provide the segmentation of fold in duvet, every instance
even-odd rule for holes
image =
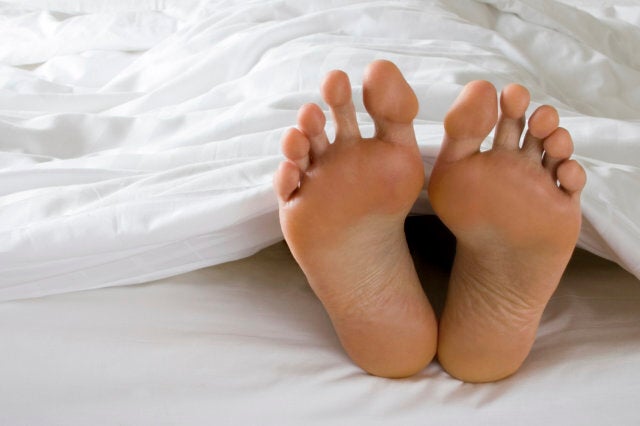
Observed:
[[[0,301],[85,289],[144,282],[247,256],[281,239],[271,178],[280,160],[279,137],[295,120],[297,108],[307,102],[321,103],[318,87],[325,72],[339,67],[351,75],[363,134],[374,132],[362,105],[360,81],[366,64],[381,57],[396,62],[418,95],[421,109],[414,125],[428,175],[443,134],[442,120],[448,107],[464,84],[473,79],[487,79],[500,88],[513,81],[530,88],[534,108],[546,102],[560,110],[561,124],[573,134],[577,160],[587,169],[588,183],[582,198],[584,219],[579,246],[615,261],[640,278],[640,55],[640,6],[578,9],[553,0],[415,1],[296,0],[286,1],[75,1],[51,0],[43,10],[38,0],[0,3],[0,197]],[[430,210],[425,195],[415,205],[416,214]]]

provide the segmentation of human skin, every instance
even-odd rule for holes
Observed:
[[[364,105],[376,124],[374,138],[361,138],[347,75],[338,70],[328,74],[321,90],[336,125],[336,140],[330,144],[324,129],[325,119],[321,108],[311,103],[300,108],[297,127],[286,132],[282,141],[283,160],[274,178],[283,233],[294,256],[329,315],[346,352],[362,368],[373,375],[404,378],[421,370],[438,354],[439,361],[450,374],[465,381],[478,382],[498,380],[516,372],[530,350],[544,306],[555,289],[575,244],[580,226],[579,194],[585,183],[584,170],[570,157],[573,147],[569,133],[558,126],[558,113],[549,106],[540,107],[532,116],[521,148],[520,143],[530,96],[524,86],[510,85],[503,90],[499,120],[496,90],[489,82],[477,81],[467,85],[445,118],[445,138],[427,188],[435,211],[458,239],[448,295],[439,328],[429,301],[422,290],[407,245],[402,224],[424,184],[423,165],[411,123],[418,110],[417,98],[394,64],[378,60],[368,67],[363,84]],[[493,149],[480,153],[479,145],[496,125]]]
[[[467,85],[446,116],[444,141],[429,181],[429,197],[435,212],[457,238],[456,253],[445,307],[439,326],[438,360],[452,376],[471,382],[495,381],[513,374],[521,365],[531,349],[543,310],[559,282],[576,244],[581,225],[580,194],[587,180],[584,171],[576,161],[569,158],[574,149],[569,132],[558,126],[559,120],[556,110],[549,106],[541,106],[531,116],[521,147],[520,140],[525,124],[525,112],[529,104],[529,93],[524,87],[513,84],[503,90],[500,100],[501,113],[498,119],[496,88],[486,81],[476,81]],[[493,144],[490,150],[480,152],[480,146],[498,120]]]
[[[376,130],[374,138],[361,138],[351,97],[351,88],[347,75],[339,71],[329,72],[322,87],[322,95],[331,110],[336,126],[336,140],[330,144],[324,130],[324,114],[317,105],[305,105],[299,110],[298,127],[286,133],[282,142],[282,150],[286,158],[273,179],[279,201],[282,230],[293,255],[328,313],[345,350],[358,365],[371,374],[387,377],[407,377],[423,369],[436,354],[437,328],[435,316],[418,279],[404,234],[404,221],[424,184],[424,170],[411,123],[419,108],[415,95],[394,64],[379,60],[368,67],[363,83],[364,103],[375,124]]]

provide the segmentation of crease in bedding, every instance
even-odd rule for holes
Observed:
[[[86,289],[145,282],[248,256],[282,238],[270,179],[280,160],[279,135],[295,122],[297,108],[308,101],[322,103],[317,91],[324,73],[337,67],[348,72],[353,80],[356,104],[364,133],[373,128],[359,99],[364,66],[381,57],[397,63],[418,95],[421,107],[415,126],[427,173],[439,148],[445,111],[466,81],[486,78],[499,88],[514,81],[531,89],[532,109],[545,102],[559,109],[562,125],[573,134],[577,158],[587,171],[588,183],[583,195],[584,224],[578,246],[618,263],[640,279],[640,57],[635,53],[640,42],[640,6],[575,7],[556,0],[396,1],[319,0],[119,1],[0,1],[0,161],[0,301]],[[429,211],[424,192],[413,211]]]

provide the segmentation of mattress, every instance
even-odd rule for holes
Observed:
[[[420,425],[428,424],[553,425],[636,425],[640,420],[637,407],[640,383],[640,288],[634,277],[616,265],[584,251],[577,252],[546,310],[532,351],[519,373],[499,383],[472,385],[450,378],[436,362],[413,378],[392,380],[369,376],[352,363],[341,348],[329,320],[317,298],[313,294],[284,243],[278,243],[249,258],[137,286],[101,289],[4,303],[0,304],[0,340],[3,354],[0,366],[0,425],[69,424],[214,424],[218,425],[385,424]]]

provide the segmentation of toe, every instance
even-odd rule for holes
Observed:
[[[310,142],[305,135],[299,130],[295,128],[292,128],[287,131],[282,139],[281,146],[282,152],[287,159],[295,163],[301,171],[306,171],[309,165],[310,161],[309,155],[310,151]]]
[[[573,152],[573,142],[570,134],[566,129],[559,127],[548,136],[543,142],[544,156],[542,161],[545,168],[550,174],[553,180],[557,181],[557,168],[559,164],[569,158]]]
[[[466,85],[446,115],[444,123],[445,129],[445,135],[439,156],[439,160],[450,161],[455,161],[478,152],[481,144],[496,123],[497,117],[497,96],[495,87],[487,81],[475,81]]]
[[[317,104],[306,104],[300,108],[297,119],[298,127],[304,134],[310,142],[310,146],[311,158],[317,158],[322,155],[329,145],[329,141],[325,131],[326,118],[323,112]]]
[[[415,144],[415,139],[412,122],[418,112],[418,102],[417,97],[396,66],[391,61],[379,60],[370,64],[365,73],[363,88],[363,98],[366,109],[374,120],[376,129],[376,137],[383,140],[399,143],[410,143]]]
[[[280,204],[288,202],[292,197],[299,185],[301,173],[297,165],[290,161],[283,161],[280,165],[274,176],[273,185]]]
[[[558,165],[557,170],[557,177],[561,188],[570,195],[575,196],[579,196],[586,183],[586,174],[584,170],[576,160],[565,160]]]
[[[500,108],[501,112],[500,117],[496,126],[493,148],[502,149],[506,149],[516,151],[519,147],[519,141],[525,125],[525,113],[530,101],[530,95],[528,90],[523,86],[516,84],[510,84],[503,89],[500,99]]]
[[[543,105],[536,110],[529,119],[528,130],[523,141],[522,152],[536,161],[540,161],[543,150],[543,140],[549,136],[554,131],[558,128],[559,122],[559,117],[556,109],[548,105]]]
[[[360,134],[354,106],[352,100],[351,86],[347,74],[342,71],[334,70],[327,74],[321,89],[323,98],[330,107],[335,124],[336,138],[335,142],[348,141],[356,140],[360,138]]]

